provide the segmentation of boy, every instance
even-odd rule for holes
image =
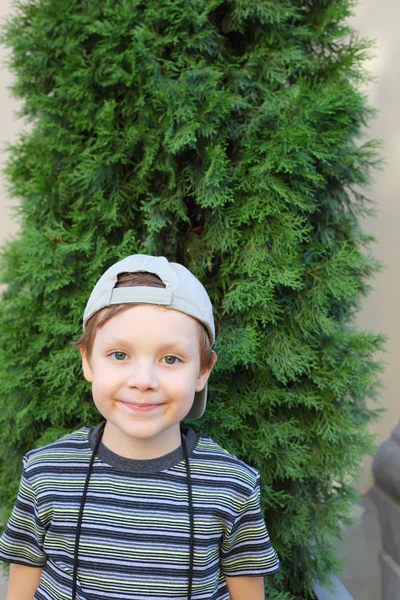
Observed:
[[[263,576],[279,571],[278,557],[272,548],[259,506],[259,473],[222,449],[208,437],[180,425],[183,418],[200,419],[206,406],[207,381],[217,357],[211,348],[215,335],[211,302],[202,284],[184,267],[159,256],[132,255],[110,267],[95,285],[84,312],[84,334],[78,341],[84,376],[91,383],[94,403],[105,421],[95,428],[84,427],[47,446],[28,452],[23,461],[23,474],[16,504],[0,543],[0,559],[11,563],[7,600],[143,600],[264,600]]]

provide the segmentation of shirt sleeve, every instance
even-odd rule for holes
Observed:
[[[224,575],[229,577],[234,576],[262,576],[274,574],[279,571],[280,567],[278,556],[272,546],[260,507],[260,478],[258,473],[256,483],[250,495],[243,503],[230,529],[224,534],[221,550],[221,568]]]
[[[46,530],[41,521],[38,510],[36,495],[26,472],[26,457],[23,458],[23,471],[17,498],[12,513],[5,530],[0,539],[0,560],[7,562],[36,567],[40,567],[44,565],[47,557],[43,547]]]

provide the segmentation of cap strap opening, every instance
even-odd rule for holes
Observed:
[[[128,303],[146,303],[163,305],[167,306],[171,304],[172,296],[172,292],[170,289],[141,286],[135,286],[131,287],[126,287],[114,288],[111,295],[110,305]]]

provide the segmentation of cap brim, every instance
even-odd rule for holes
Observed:
[[[207,382],[205,386],[201,391],[195,393],[194,401],[192,406],[189,412],[185,418],[185,420],[196,420],[201,418],[204,413],[206,405],[207,395],[207,390],[208,384],[207,386]]]

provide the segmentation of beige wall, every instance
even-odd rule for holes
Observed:
[[[400,295],[400,280],[397,269],[400,252],[400,240],[397,234],[400,215],[400,181],[398,174],[400,167],[400,79],[397,75],[400,62],[400,3],[396,0],[366,0],[359,3],[351,25],[363,35],[377,40],[376,57],[369,62],[367,67],[377,78],[376,82],[370,84],[366,90],[372,105],[379,109],[380,113],[375,121],[371,123],[370,132],[372,136],[382,138],[385,144],[386,167],[383,172],[376,172],[374,184],[369,195],[376,201],[380,212],[377,218],[365,222],[365,230],[374,234],[378,240],[373,253],[387,265],[386,270],[376,277],[374,290],[366,300],[358,321],[360,327],[377,332],[387,333],[391,338],[387,346],[387,353],[383,358],[389,363],[383,380],[386,387],[381,403],[387,408],[387,412],[380,422],[370,429],[377,434],[377,444],[387,438],[400,417],[400,407],[397,398],[397,371],[400,355],[400,321],[398,314]],[[4,67],[0,72],[0,143],[12,141],[22,126],[12,116],[18,106],[16,100],[10,98],[6,89],[12,79]],[[11,219],[8,207],[11,202],[4,190],[5,180],[0,178],[0,243],[16,231],[16,224]],[[369,458],[365,463],[357,484],[360,491],[365,492],[373,482]],[[10,12],[11,0],[2,0],[0,4],[0,21]],[[0,167],[4,160],[4,152],[0,152]],[[5,56],[5,50],[1,49],[0,59]]]
[[[380,358],[387,362],[386,372],[382,379],[385,386],[382,395],[381,404],[388,410],[379,422],[370,427],[371,431],[377,434],[376,442],[380,444],[388,437],[400,418],[400,403],[397,396],[398,390],[397,370],[400,366],[400,279],[399,275],[400,243],[399,231],[400,209],[400,83],[398,75],[400,60],[400,3],[396,0],[365,0],[358,5],[357,13],[352,20],[352,25],[364,36],[377,40],[376,56],[367,65],[370,72],[376,76],[377,80],[369,85],[367,91],[371,105],[379,110],[378,117],[370,124],[370,135],[383,139],[386,164],[383,171],[375,173],[375,181],[369,196],[375,200],[379,213],[377,217],[366,221],[364,228],[378,239],[373,248],[374,255],[386,265],[385,271],[377,275],[373,284],[375,289],[364,302],[363,309],[359,316],[358,325],[377,333],[382,332],[390,336],[386,353]],[[367,459],[358,479],[357,487],[364,493],[373,483],[371,471],[371,459]]]
[[[6,52],[4,47],[0,46],[0,152],[0,245],[17,230],[16,222],[11,219],[11,212],[10,207],[13,203],[7,195],[5,188],[6,182],[2,172],[5,160],[4,146],[15,138],[16,133],[21,130],[21,124],[16,121],[13,117],[13,112],[18,109],[19,104],[16,100],[10,98],[7,88],[11,83],[11,76],[4,64],[6,57]],[[0,22],[3,22],[4,16],[9,13],[11,0],[2,0],[0,3]]]

